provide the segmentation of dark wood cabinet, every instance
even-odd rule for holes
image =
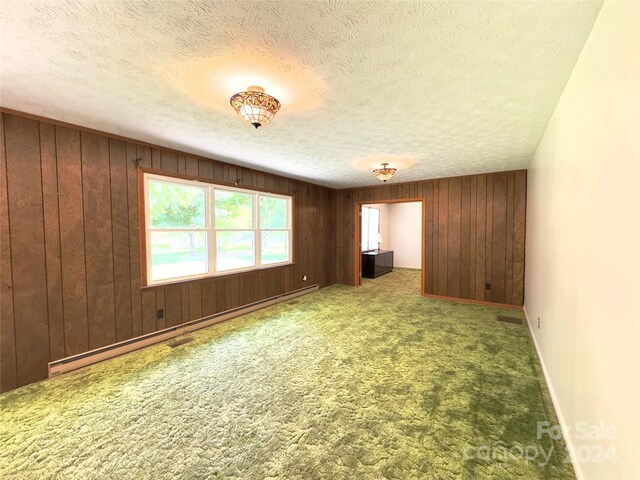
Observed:
[[[375,278],[390,272],[393,270],[393,251],[383,250],[376,250],[374,251],[362,252],[362,277],[367,278]]]

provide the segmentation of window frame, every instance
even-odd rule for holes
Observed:
[[[281,193],[255,187],[247,187],[185,175],[164,172],[153,169],[138,167],[138,186],[140,234],[141,287],[152,287],[244,273],[261,270],[284,267],[295,264],[294,233],[294,217],[295,193]],[[193,231],[204,232],[206,236],[207,267],[208,271],[204,273],[156,280],[151,279],[151,233],[157,231]],[[148,183],[153,180],[167,183],[201,187],[205,189],[205,228],[165,228],[151,227],[149,193]],[[254,238],[254,265],[240,268],[217,271],[217,231],[252,231]],[[252,228],[232,229],[215,229],[215,190],[252,194]],[[260,196],[279,198],[287,200],[287,229],[260,229]],[[288,231],[288,257],[286,261],[262,264],[261,259],[261,231]]]

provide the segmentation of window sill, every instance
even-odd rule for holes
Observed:
[[[139,290],[146,290],[171,286],[200,282],[218,278],[228,277],[238,275],[240,275],[268,270],[285,268],[297,265],[297,262],[289,262],[291,263],[280,264],[269,266],[265,266],[243,270],[232,271],[227,273],[221,272],[200,277],[170,280],[160,283],[155,283],[141,286]]]

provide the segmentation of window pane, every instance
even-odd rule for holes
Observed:
[[[151,279],[158,280],[208,273],[206,246],[206,232],[158,232],[151,232]]]
[[[205,228],[205,188],[174,183],[150,180],[148,184],[149,191],[148,196],[151,228]]]
[[[249,194],[232,191],[215,189],[215,228],[220,229],[253,229],[253,195]]]
[[[260,196],[260,229],[284,229],[288,228],[287,222],[288,224],[287,206],[288,202],[286,199],[267,196]]]
[[[362,207],[362,211],[361,218],[362,222],[361,229],[361,250],[365,251],[369,250],[369,244],[368,240],[369,236],[369,207]]]
[[[216,234],[217,270],[222,271],[249,267],[255,265],[254,233],[251,231],[218,231]]]
[[[287,231],[261,231],[261,260],[262,264],[285,262],[289,260],[289,235]]]
[[[375,208],[370,208],[369,211],[369,245],[368,249],[378,249],[379,218],[379,210]]]

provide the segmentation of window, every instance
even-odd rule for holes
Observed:
[[[370,207],[363,206],[362,208],[361,247],[361,251],[369,251],[378,249],[378,245],[380,228],[380,213],[379,209]]]
[[[171,281],[224,274],[291,263],[291,248],[292,240],[291,219],[292,197],[216,185],[146,173],[144,177],[147,284],[151,285]]]

